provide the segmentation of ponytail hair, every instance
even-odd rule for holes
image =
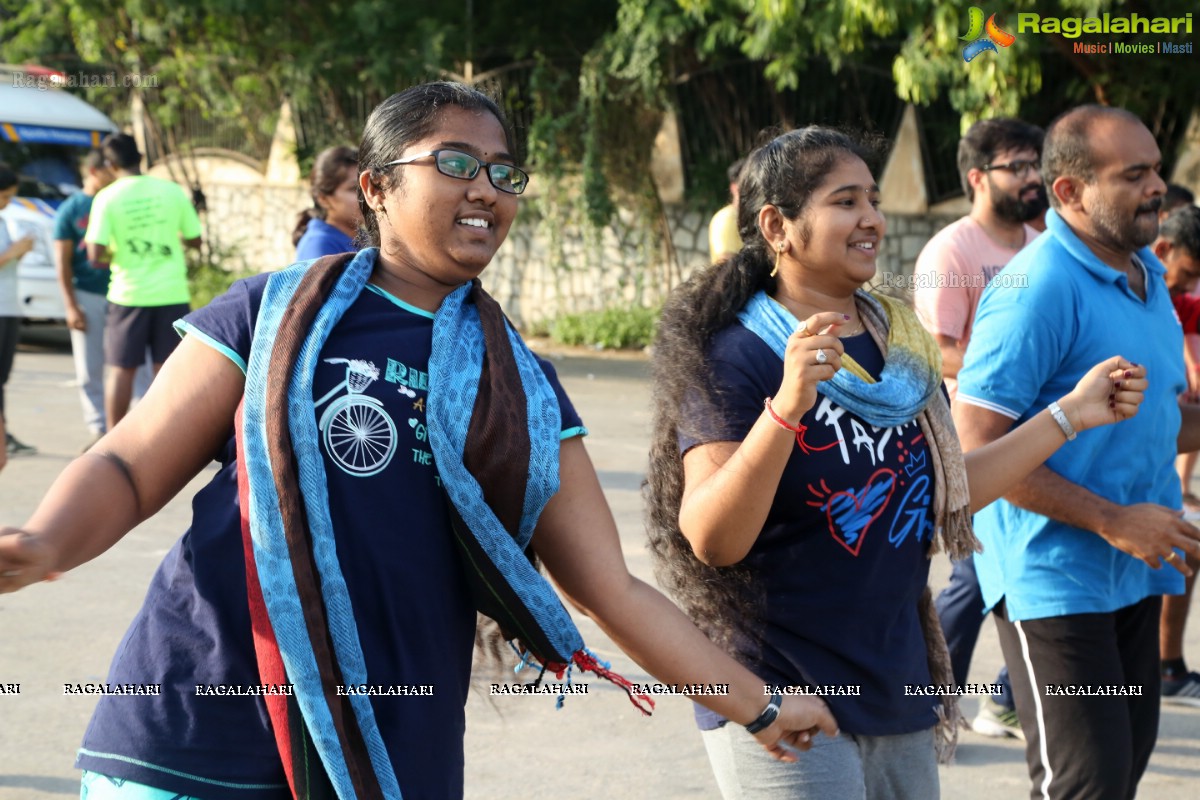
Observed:
[[[356,175],[359,161],[357,149],[345,146],[336,146],[324,150],[316,157],[310,177],[310,192],[312,200],[312,206],[299,213],[292,235],[293,245],[298,245],[312,219],[326,220],[326,211],[319,203],[319,197],[333,194],[344,181],[348,170]]]

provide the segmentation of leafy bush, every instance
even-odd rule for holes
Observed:
[[[218,248],[206,241],[204,254],[200,255],[193,250],[188,250],[188,279],[192,309],[198,309],[205,306],[215,298],[226,291],[235,281],[254,274],[248,271],[226,269],[222,264],[227,261],[231,261],[235,250]]]
[[[601,311],[564,315],[556,318],[550,326],[550,334],[553,340],[561,344],[581,346],[592,346],[605,349],[619,349],[642,348],[651,344],[656,333],[660,309],[654,308],[631,307],[619,309],[612,308]]]

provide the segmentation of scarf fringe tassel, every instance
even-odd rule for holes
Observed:
[[[636,692],[634,684],[624,677],[611,670],[611,663],[598,658],[587,647],[574,652],[570,664],[550,663],[542,665],[538,676],[531,685],[538,686],[548,670],[560,681],[565,678],[567,687],[572,686],[572,672],[576,667],[582,672],[591,672],[624,690],[633,705],[645,716],[651,716],[656,703],[648,695]],[[518,651],[520,660],[514,669],[515,674],[528,667],[537,668],[536,660],[529,650],[522,653]],[[561,709],[565,701],[565,692],[558,695],[556,702],[556,709]]]

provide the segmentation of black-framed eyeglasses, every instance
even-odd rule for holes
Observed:
[[[511,194],[518,195],[524,192],[529,182],[529,175],[516,166],[509,164],[484,162],[470,154],[450,149],[440,149],[420,153],[386,163],[384,167],[409,164],[421,159],[432,156],[437,170],[442,174],[456,179],[473,180],[478,174],[481,168],[485,168],[489,181],[497,190]]]
[[[1002,164],[993,164],[984,166],[983,170],[987,172],[998,170],[1010,172],[1019,179],[1026,177],[1032,171],[1036,171],[1040,172],[1041,168],[1040,161],[1034,160],[1015,160]]]

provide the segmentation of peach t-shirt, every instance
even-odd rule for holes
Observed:
[[[987,234],[979,223],[968,216],[955,221],[934,235],[919,254],[914,271],[914,307],[922,323],[930,333],[958,339],[964,351],[969,340],[978,304],[984,289],[1018,251],[998,244]],[[1025,245],[1038,236],[1038,231],[1025,225]],[[947,378],[945,383],[952,398],[955,394],[957,381]]]

